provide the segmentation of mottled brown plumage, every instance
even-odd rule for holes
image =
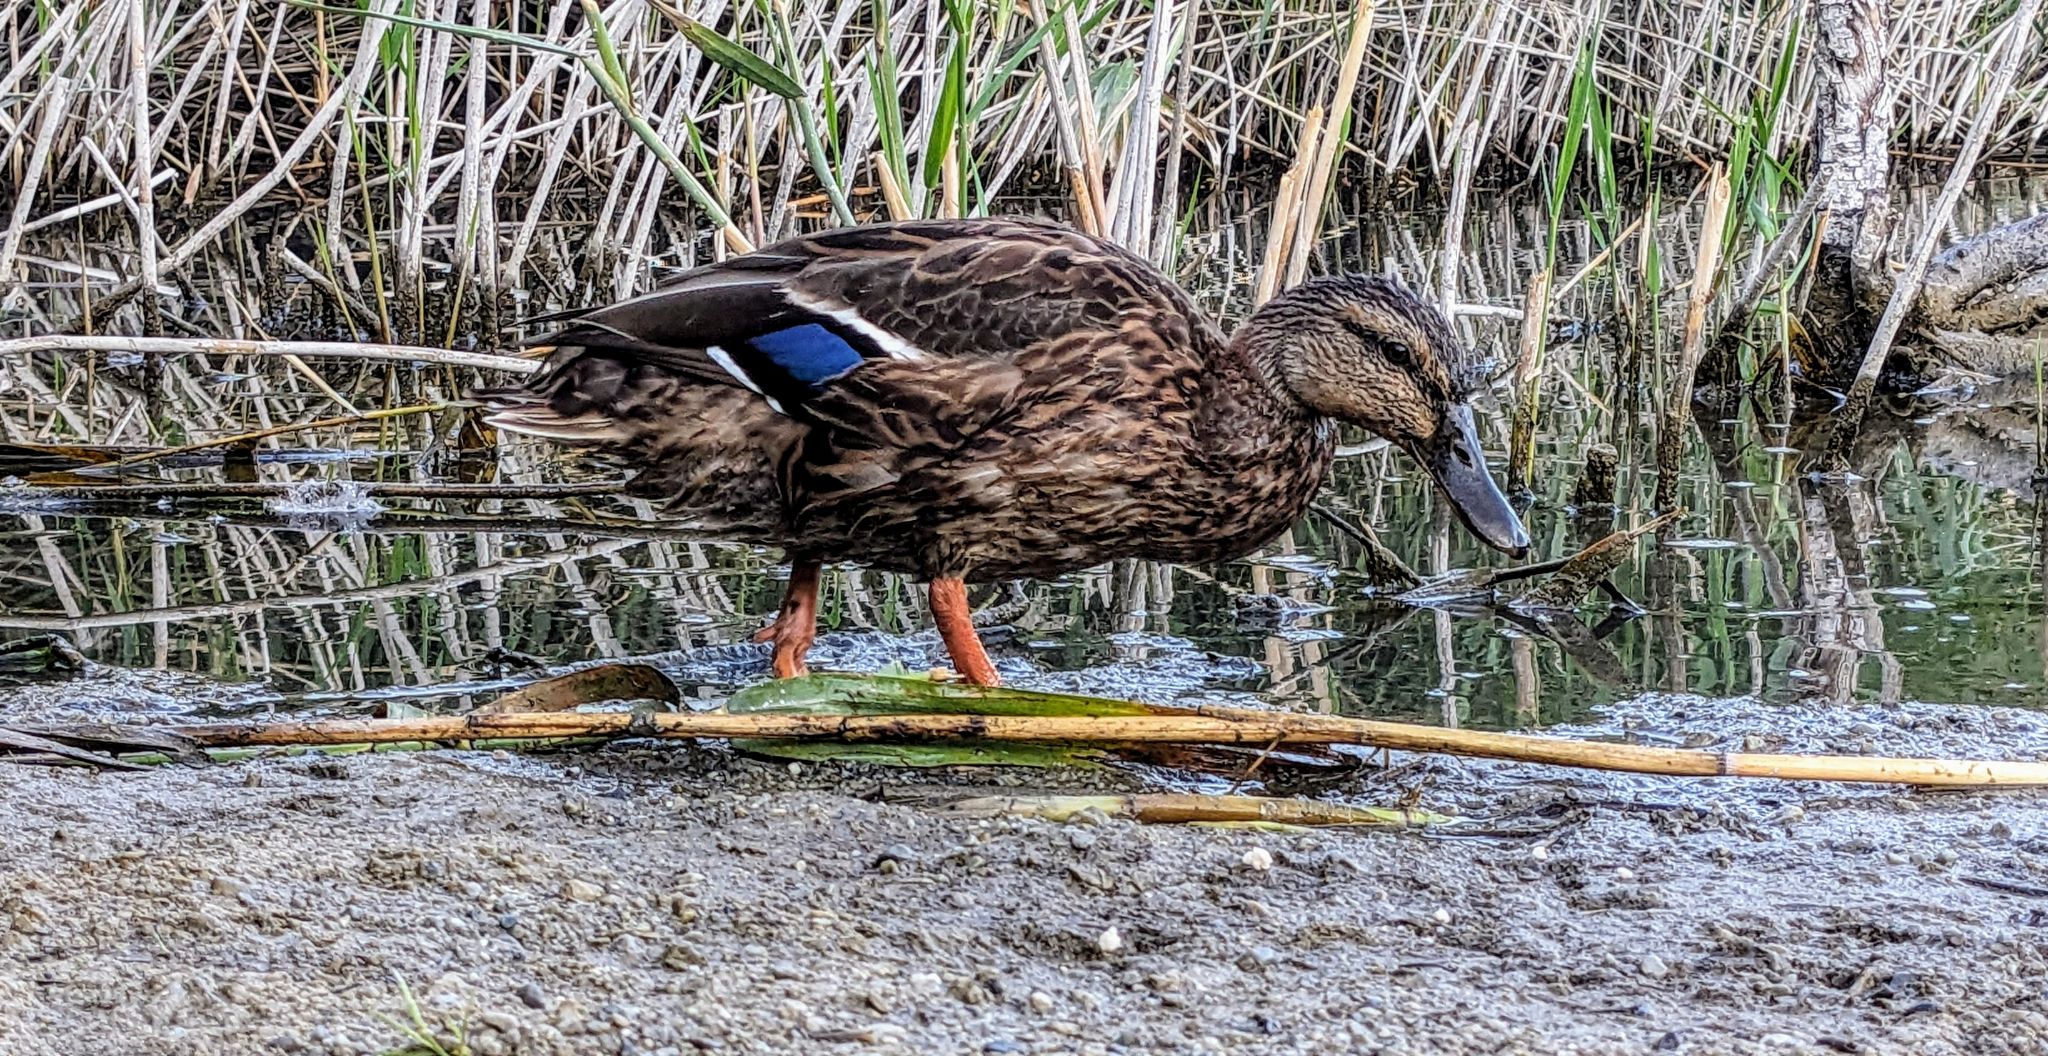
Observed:
[[[693,272],[646,296],[565,317],[548,368],[523,387],[484,394],[500,427],[599,446],[637,470],[630,489],[712,533],[785,548],[797,563],[848,561],[940,581],[1052,576],[1123,556],[1201,563],[1247,554],[1292,524],[1318,489],[1330,462],[1337,419],[1363,424],[1423,459],[1475,531],[1494,545],[1518,551],[1527,539],[1484,470],[1465,400],[1476,384],[1471,358],[1440,314],[1391,280],[1357,275],[1316,279],[1273,300],[1227,340],[1169,279],[1125,251],[1056,223],[991,218],[873,225],[806,236]]]

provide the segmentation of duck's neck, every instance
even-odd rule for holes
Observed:
[[[1330,465],[1336,433],[1334,424],[1296,399],[1281,379],[1276,354],[1249,323],[1209,358],[1196,436],[1200,456],[1193,475],[1183,482],[1188,502],[1211,513],[1203,547],[1187,559],[1212,560],[1241,556],[1268,542],[1298,520],[1319,489]]]
[[[1211,358],[1207,376],[1203,415],[1209,449],[1237,453],[1248,458],[1273,457],[1276,449],[1290,447],[1313,436],[1333,432],[1333,424],[1301,401],[1287,386],[1281,362],[1284,335],[1271,312],[1263,310],[1242,324],[1221,351]]]

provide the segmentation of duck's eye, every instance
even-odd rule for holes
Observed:
[[[1407,344],[1397,341],[1386,341],[1381,346],[1383,354],[1390,361],[1398,365],[1406,366],[1412,364],[1413,360],[1412,350]]]

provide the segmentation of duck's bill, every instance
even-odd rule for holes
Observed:
[[[1529,533],[1487,470],[1470,405],[1456,404],[1449,411],[1435,436],[1423,442],[1415,453],[1449,501],[1461,521],[1478,538],[1490,546],[1519,558],[1530,546]]]

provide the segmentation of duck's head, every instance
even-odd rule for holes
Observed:
[[[1475,359],[1439,311],[1394,280],[1380,276],[1344,275],[1314,279],[1265,304],[1249,323],[1271,378],[1314,413],[1365,427],[1401,447],[1424,466],[1465,525],[1487,545],[1517,556],[1527,551],[1531,537],[1487,470],[1470,403],[1482,381]]]

